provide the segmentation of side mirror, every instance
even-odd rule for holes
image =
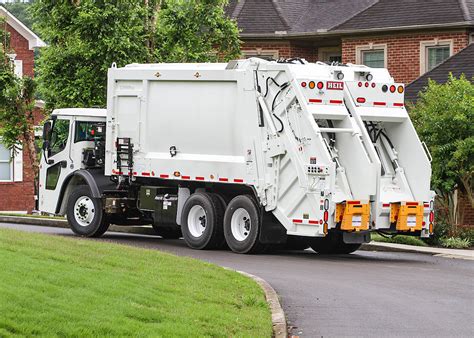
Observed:
[[[49,141],[50,137],[51,128],[52,126],[50,121],[49,121],[45,123],[43,127],[43,135],[42,137],[45,142],[43,144],[43,150],[44,148],[44,144],[48,143],[48,147],[49,146],[49,142],[46,141]]]
[[[48,150],[49,150],[50,144],[49,140],[44,140],[43,143],[42,147],[45,152]]]

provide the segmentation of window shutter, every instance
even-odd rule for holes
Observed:
[[[14,170],[13,177],[15,182],[22,182],[23,180],[23,154],[22,150],[19,150],[17,154],[14,156],[13,160],[13,164]]]

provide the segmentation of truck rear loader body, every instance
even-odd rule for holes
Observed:
[[[196,249],[218,248],[226,244],[236,253],[258,252],[271,244],[284,244],[289,239],[297,239],[321,253],[350,253],[370,239],[370,231],[429,235],[433,193],[429,191],[430,166],[425,152],[403,107],[381,109],[359,103],[358,97],[384,97],[386,102],[403,102],[403,92],[389,97],[381,89],[383,85],[396,86],[387,72],[356,66],[330,66],[323,64],[310,64],[304,61],[271,62],[253,58],[221,64],[134,64],[121,68],[111,67],[108,76],[107,110],[87,109],[66,109],[54,111],[52,122],[45,124],[45,144],[40,176],[40,211],[66,215],[73,231],[83,236],[99,236],[107,230],[108,224],[152,224],[158,234],[166,238],[176,238],[182,235],[189,246]],[[374,78],[364,82],[358,78],[370,74]],[[365,95],[364,89],[374,89]]]

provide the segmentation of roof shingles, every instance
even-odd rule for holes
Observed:
[[[474,44],[470,44],[470,45],[445,61],[430,71],[426,73],[411,83],[406,88],[405,99],[412,102],[416,101],[418,93],[428,85],[428,79],[431,79],[439,83],[443,83],[447,82],[450,73],[459,78],[463,73],[467,79],[474,81]]]

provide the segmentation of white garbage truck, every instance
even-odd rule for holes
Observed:
[[[387,71],[352,65],[332,66],[296,59],[277,62],[253,58],[217,64],[134,64],[119,68],[113,65],[108,74],[107,109],[57,109],[43,128],[44,142],[40,173],[39,208],[42,212],[66,216],[73,231],[80,236],[102,236],[111,224],[124,225],[150,224],[162,238],[182,238],[193,249],[213,249],[227,246],[236,253],[257,253],[272,245],[295,244],[304,248],[310,246],[319,253],[350,253],[369,240],[372,231],[394,234],[402,233],[427,237],[433,230],[433,195],[429,186],[431,171],[427,153],[415,132],[403,104],[403,85],[395,84]]]

